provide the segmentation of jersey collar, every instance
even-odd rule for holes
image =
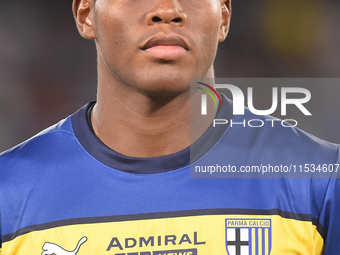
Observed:
[[[228,127],[228,125],[219,125],[215,127],[211,125],[203,135],[193,144],[189,147],[177,153],[158,157],[142,158],[125,156],[109,148],[95,135],[90,126],[87,119],[87,115],[88,109],[92,107],[96,102],[90,102],[73,115],[71,117],[73,128],[76,136],[81,144],[87,152],[100,162],[114,169],[131,173],[148,174],[160,173],[180,169],[187,166],[192,162],[196,161],[210,150],[218,141],[222,136]],[[222,100],[223,106],[220,106],[215,119],[232,119],[232,103],[227,97],[222,94]]]

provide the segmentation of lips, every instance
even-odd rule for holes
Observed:
[[[161,33],[159,33],[147,40],[147,41],[141,49],[150,56],[157,59],[168,60],[176,60],[186,55],[189,50],[189,46],[185,40],[179,36],[175,34],[166,35]]]

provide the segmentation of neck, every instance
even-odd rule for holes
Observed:
[[[200,94],[197,89],[190,94],[190,89],[177,95],[167,96],[157,96],[151,97],[137,91],[130,86],[121,84],[114,79],[110,80],[99,74],[98,87],[97,102],[93,109],[91,119],[95,133],[102,142],[112,149],[124,155],[135,157],[156,157],[176,153],[186,148],[195,141],[204,133],[211,123],[217,111],[217,107],[209,107],[211,110],[205,120],[195,117],[200,115],[200,106],[194,106],[190,101],[194,101],[200,103]],[[192,108],[197,109],[196,113],[190,112],[190,103]],[[212,76],[212,67],[207,75]],[[196,127],[190,131],[190,127]]]

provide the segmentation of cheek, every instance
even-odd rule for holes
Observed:
[[[103,48],[102,50],[106,49],[115,48],[120,46],[123,44],[125,35],[127,30],[124,23],[120,20],[116,18],[110,18],[111,14],[106,16],[102,15],[97,24],[100,24],[100,26],[96,26],[96,39],[99,45]]]
[[[201,27],[198,30],[200,34],[199,39],[200,37],[199,48],[201,52],[202,62],[209,64],[207,65],[211,65],[215,56],[217,49],[218,44],[219,26],[219,20],[215,18],[214,21],[210,18],[209,22],[205,22],[201,23]]]
[[[129,51],[129,43],[131,40],[129,30],[128,20],[126,20],[118,14],[113,12],[107,14],[101,13],[100,18],[97,18],[97,24],[100,24],[100,26],[96,26],[96,35],[97,47],[101,53],[103,59],[106,65],[111,69],[115,69],[116,64],[117,65],[123,66],[125,61],[128,59],[128,55],[132,54],[131,48]]]
[[[188,19],[189,23],[188,25],[193,29],[196,36],[196,42],[200,49],[201,53],[204,53],[205,59],[215,55],[218,43],[219,33],[220,24],[222,16],[221,8],[219,4],[220,1],[214,0],[202,0],[195,4],[194,3],[195,8],[190,9],[191,14]]]

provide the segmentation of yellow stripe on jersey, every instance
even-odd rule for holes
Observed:
[[[118,255],[195,255],[251,254],[280,255],[299,254],[318,255],[322,254],[323,240],[317,231],[315,226],[309,221],[302,221],[284,218],[277,215],[205,215],[201,216],[192,216],[112,222],[70,225],[35,231],[19,236],[12,240],[3,243],[1,255],[16,255],[39,254],[48,255],[52,254],[59,255],[63,251],[73,251],[79,255],[107,254]]]

